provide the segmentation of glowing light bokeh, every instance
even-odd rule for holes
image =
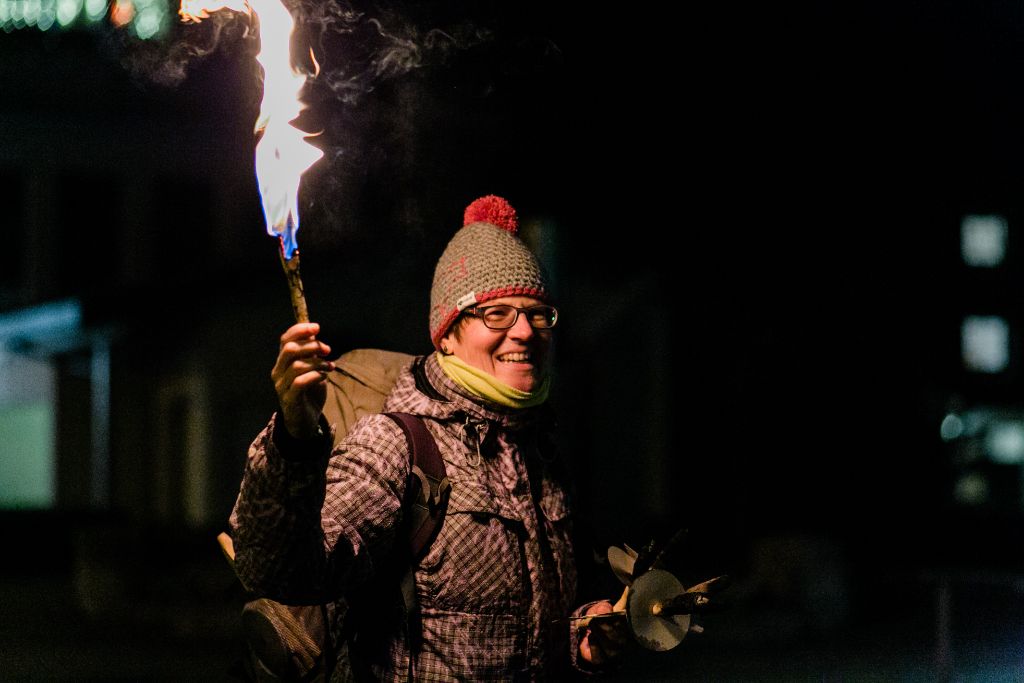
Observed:
[[[996,374],[1007,369],[1010,358],[1010,331],[1008,322],[1000,316],[967,316],[963,322],[961,332],[963,362],[967,369],[978,372]]]
[[[46,31],[52,27],[56,19],[56,0],[41,0],[39,16],[37,20],[37,27],[39,30]]]
[[[76,23],[96,24],[108,18],[111,25],[119,29],[131,29],[138,38],[146,40],[156,38],[165,34],[169,26],[169,8],[160,0],[123,0],[110,4],[105,0],[0,0],[0,29],[8,33],[18,29],[34,28],[45,32],[53,28],[65,30],[73,28]]]
[[[1008,227],[1006,219],[998,215],[968,215],[963,218],[961,225],[961,252],[963,260],[967,265],[975,267],[995,267],[1001,264],[1005,258]]]
[[[117,0],[112,4],[111,15],[111,20],[115,26],[122,27],[131,22],[135,15],[135,9],[131,0]]]
[[[150,6],[139,10],[133,25],[137,36],[142,39],[149,39],[161,33],[165,23],[164,19],[166,15],[157,8]]]
[[[10,22],[12,27],[16,29],[24,28],[25,25],[23,12],[24,8],[23,0],[14,0],[10,6]]]
[[[993,462],[1005,465],[1017,465],[1024,464],[1024,425],[1020,421],[1008,420],[993,425],[986,436],[986,451]]]
[[[964,432],[964,424],[960,417],[954,414],[947,414],[944,418],[940,426],[940,436],[945,441],[951,441],[960,437]]]
[[[957,480],[954,486],[953,495],[954,499],[959,503],[967,505],[979,505],[988,501],[990,496],[989,485],[986,479],[980,473],[969,473]]]
[[[101,20],[106,16],[108,5],[107,0],[85,0],[84,5],[86,19],[91,22],[97,22]]]
[[[62,27],[68,27],[76,21],[84,8],[83,0],[57,0],[56,9],[56,19],[58,24]]]
[[[22,16],[25,26],[31,27],[36,25],[41,12],[41,4],[40,0],[24,0],[22,12]]]

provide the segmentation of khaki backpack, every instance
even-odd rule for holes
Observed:
[[[334,444],[339,443],[350,430],[356,421],[365,415],[380,412],[386,398],[395,384],[402,368],[410,363],[414,357],[408,354],[376,349],[355,349],[344,354],[335,360],[335,371],[328,376],[329,388],[323,413],[329,423],[335,425]]]

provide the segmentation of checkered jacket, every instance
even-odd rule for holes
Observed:
[[[465,397],[430,355],[403,371],[383,410],[421,415],[439,446],[452,487],[447,512],[438,536],[415,570],[415,586],[420,612],[418,641],[410,641],[408,623],[381,589],[380,576],[394,576],[396,549],[401,547],[402,502],[410,467],[406,440],[400,428],[386,416],[375,414],[361,419],[328,458],[329,436],[315,446],[294,442],[274,418],[251,446],[239,497],[231,517],[238,575],[249,590],[286,602],[315,602],[369,593],[380,613],[393,615],[359,648],[377,681],[540,680],[560,678],[575,658],[576,640],[566,619],[574,606],[577,579],[571,543],[570,514],[564,478],[557,462],[547,460],[545,410],[498,411]]]

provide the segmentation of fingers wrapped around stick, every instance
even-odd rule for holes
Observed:
[[[619,657],[629,637],[627,625],[624,614],[613,617],[589,620],[586,624],[583,635],[579,642],[580,654],[584,660],[595,665],[602,665]],[[595,604],[588,609],[586,615],[593,616],[612,613],[615,609],[609,601],[603,601]]]
[[[331,350],[330,346],[315,338],[321,327],[316,323],[299,323],[289,328],[280,338],[279,352],[271,376],[278,398],[285,427],[295,438],[308,438],[316,434],[318,421],[326,398],[326,379],[329,372],[334,369],[334,364],[326,359]]]

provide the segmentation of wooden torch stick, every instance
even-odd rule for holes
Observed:
[[[283,241],[279,253],[282,266],[287,277],[292,306],[296,322],[310,322],[299,268],[300,266],[299,252],[297,248],[290,259],[285,259]]]
[[[217,541],[225,557],[231,565],[234,569],[235,555],[232,538],[225,532],[221,532],[217,537]]]

